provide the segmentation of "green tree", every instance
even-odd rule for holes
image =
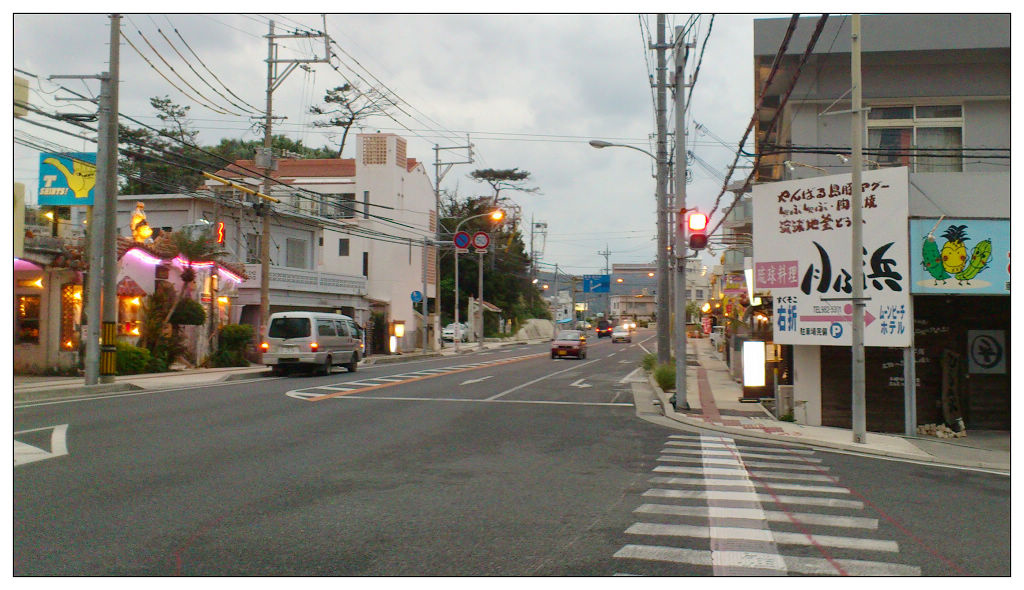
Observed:
[[[470,178],[488,184],[493,191],[493,198],[490,202],[491,206],[499,206],[505,198],[500,196],[503,190],[507,190],[531,193],[539,193],[539,187],[525,187],[524,183],[530,179],[531,174],[527,171],[522,171],[517,168],[511,169],[478,169],[470,173]]]
[[[151,97],[150,102],[163,126],[155,131],[148,128],[131,129],[123,126],[119,128],[120,142],[128,145],[119,164],[123,180],[119,189],[121,194],[155,194],[193,191],[201,185],[203,180],[201,172],[197,170],[197,163],[203,156],[202,150],[196,146],[198,131],[192,128],[188,118],[189,106],[179,106],[166,97]]]
[[[325,116],[325,118],[315,121],[312,126],[322,128],[340,128],[342,133],[336,157],[341,158],[351,128],[367,118],[374,116],[387,116],[389,112],[388,105],[392,104],[390,100],[385,94],[374,88],[364,91],[354,84],[348,83],[327,90],[324,97],[324,105],[315,105],[310,108],[310,114]]]

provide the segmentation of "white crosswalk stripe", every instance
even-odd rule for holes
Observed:
[[[630,560],[709,567],[714,575],[788,575],[920,576],[922,568],[898,562],[900,547],[896,540],[872,537],[879,529],[879,520],[846,512],[864,510],[864,502],[851,498],[852,493],[812,450],[778,445],[740,445],[725,435],[669,435],[649,481],[652,487],[640,495],[647,501],[633,511],[640,519],[623,532],[635,541],[646,540],[652,543],[629,542],[613,555],[627,565]],[[876,560],[879,555],[889,555],[893,562]],[[807,556],[811,546],[822,556]],[[851,535],[835,533],[848,528]],[[628,576],[627,567],[616,568]],[[864,554],[867,559],[848,559]]]

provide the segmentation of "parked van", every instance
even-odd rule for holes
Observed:
[[[281,376],[296,368],[313,369],[322,375],[328,375],[334,365],[342,365],[350,372],[355,372],[359,361],[364,355],[363,333],[361,328],[349,317],[341,314],[301,311],[275,313],[271,315],[266,339],[261,345],[263,363],[272,369],[274,375]]]

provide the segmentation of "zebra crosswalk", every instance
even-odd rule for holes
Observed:
[[[362,391],[380,388],[418,380],[483,368],[488,366],[508,364],[542,356],[537,354],[531,354],[438,368],[426,369],[383,377],[369,377],[356,380],[292,390],[284,394],[290,397],[306,401],[318,401],[340,395],[348,395]]]
[[[629,541],[614,554],[622,576],[648,572],[650,564],[698,569],[708,575],[793,575],[920,576],[920,567],[899,562],[900,544],[880,533],[878,520],[862,514],[864,506],[812,450],[738,444],[726,435],[669,435],[648,481],[651,487],[641,494],[645,502],[632,512],[638,520],[624,531]]]

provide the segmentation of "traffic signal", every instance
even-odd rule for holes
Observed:
[[[689,216],[687,221],[689,232],[689,247],[695,250],[699,250],[706,247],[708,239],[706,232],[708,221],[707,215],[694,211]]]

